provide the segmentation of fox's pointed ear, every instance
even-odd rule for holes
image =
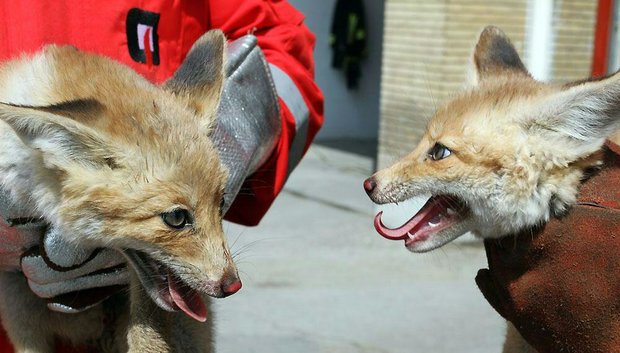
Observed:
[[[89,128],[67,117],[71,114],[85,114],[85,109],[92,107],[89,103],[74,101],[51,106],[39,107],[20,106],[2,103],[0,105],[0,119],[9,126],[24,144],[32,149],[40,151],[44,163],[48,168],[63,169],[70,163],[76,163],[95,165],[107,164],[109,166],[115,165],[109,148],[110,144],[104,143],[104,138]]]
[[[208,32],[198,39],[190,50],[182,64],[175,73],[164,85],[164,89],[168,90],[182,97],[188,98],[190,103],[197,111],[201,115],[210,120],[214,118],[219,102],[224,82],[224,70],[226,39],[222,31],[218,30],[213,30]]]
[[[0,103],[0,186],[9,191],[12,200],[20,202],[29,208],[36,209],[38,215],[55,220],[60,202],[60,192],[64,175],[76,164],[91,165],[97,168],[106,165],[114,168],[116,164],[101,138],[92,131],[71,119],[57,114],[78,116],[87,113],[89,105],[78,101],[43,107],[26,107]]]
[[[560,91],[552,95],[541,103],[541,109],[530,116],[534,116],[526,121],[530,128],[540,130],[548,136],[561,137],[566,148],[581,156],[587,156],[600,148],[606,138],[610,137],[615,132],[620,129],[620,72],[599,81],[579,82],[567,85]]]
[[[471,59],[472,61],[468,81],[469,86],[474,86],[487,79],[493,77],[500,75],[522,75],[526,77],[531,77],[521,60],[515,48],[503,31],[496,27],[492,26],[488,26],[480,34]]]

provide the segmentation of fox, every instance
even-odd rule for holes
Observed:
[[[423,195],[432,195],[421,209],[399,228],[388,228],[383,224],[381,212],[376,215],[374,222],[376,230],[387,239],[403,240],[407,249],[415,253],[431,251],[443,246],[469,231],[479,238],[502,238],[545,223],[551,218],[564,216],[576,202],[580,185],[588,173],[602,166],[602,150],[605,140],[620,129],[620,73],[605,78],[565,83],[546,83],[535,80],[526,68],[509,38],[498,27],[488,26],[480,33],[471,58],[465,88],[440,107],[431,118],[421,139],[413,151],[391,166],[377,172],[365,181],[363,186],[371,200],[378,204],[397,203]],[[504,352],[534,352],[510,326]]]
[[[26,55],[0,65],[0,186],[9,191],[12,200],[23,202],[62,234],[66,241],[77,246],[116,249],[127,258],[131,275],[129,290],[113,297],[102,304],[77,315],[50,312],[43,301],[32,294],[23,275],[16,272],[0,272],[0,319],[17,353],[53,353],[56,338],[74,345],[95,347],[103,352],[213,352],[212,316],[209,312],[210,297],[225,297],[239,291],[241,282],[223,231],[223,199],[227,173],[210,138],[223,88],[226,38],[220,30],[206,32],[197,40],[174,75],[161,85],[153,84],[127,66],[108,58],[66,46],[49,45],[33,55]]]

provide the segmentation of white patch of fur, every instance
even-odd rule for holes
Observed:
[[[0,151],[11,151],[11,153],[0,153],[0,186],[5,190],[9,190],[11,199],[34,210],[37,216],[41,216],[51,220],[59,219],[58,207],[60,198],[60,186],[47,168],[54,167],[53,164],[65,163],[72,153],[67,156],[67,152],[72,152],[65,147],[72,145],[66,136],[48,126],[30,127],[31,130],[38,130],[37,135],[45,137],[29,136],[24,136],[20,138],[16,132],[7,122],[0,118]],[[55,70],[53,58],[44,51],[24,60],[16,61],[6,64],[0,83],[0,103],[29,106],[44,106],[52,103],[50,89],[53,85],[53,78]],[[51,156],[55,155],[62,159],[55,162],[53,158],[42,158],[42,150]],[[25,119],[20,124],[29,123],[25,120],[38,121],[34,119]],[[12,111],[4,119],[11,119]]]
[[[0,102],[21,105],[46,105],[50,103],[50,94],[49,90],[53,85],[53,80],[54,64],[51,57],[42,52],[29,59],[13,63],[6,75],[1,81],[0,88]]]
[[[476,66],[474,62],[474,54],[470,55],[469,62],[466,69],[465,74],[465,80],[463,88],[464,90],[471,89],[479,85],[480,81],[478,73],[476,69]],[[474,50],[475,50],[475,47],[472,51],[472,54]]]
[[[543,146],[542,150],[531,150],[529,146],[542,146],[539,144],[525,144],[517,154],[515,164],[499,179],[494,179],[494,184],[490,190],[484,190],[472,184],[463,190],[463,197],[467,200],[467,194],[471,195],[472,190],[478,190],[479,195],[474,196],[476,201],[471,203],[472,212],[485,220],[482,227],[477,230],[478,235],[489,238],[495,238],[515,233],[527,228],[547,222],[553,215],[563,213],[575,203],[582,172],[577,169],[566,169],[564,174],[551,173],[554,168],[568,168],[564,160],[559,157],[560,163],[545,151]]]

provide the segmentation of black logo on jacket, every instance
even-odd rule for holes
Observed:
[[[149,65],[159,65],[160,61],[157,28],[160,16],[159,14],[135,8],[131,8],[128,13],[126,23],[126,29],[128,44],[128,48],[131,58],[137,62],[143,63]]]

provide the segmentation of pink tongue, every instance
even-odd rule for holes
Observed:
[[[410,238],[421,226],[429,221],[436,223],[441,219],[440,214],[445,208],[442,203],[443,198],[433,197],[427,201],[427,203],[408,221],[403,225],[397,228],[392,229],[385,226],[382,221],[383,212],[379,212],[375,217],[374,224],[376,231],[385,238],[391,240],[405,240]]]
[[[207,318],[207,309],[199,293],[195,290],[187,286],[180,283],[180,280],[169,274],[168,277],[169,291],[173,301],[179,308],[189,316],[200,322],[205,322]]]
[[[450,214],[448,210],[451,207],[456,207],[456,209],[461,209],[461,203],[456,199],[450,196],[440,196],[431,197],[424,206],[408,221],[403,225],[397,228],[389,228],[384,225],[382,221],[383,212],[379,212],[376,216],[374,222],[375,228],[380,235],[390,240],[410,240],[416,238],[418,231],[423,231],[425,227],[426,229],[436,227],[445,222],[454,223],[459,216]]]

